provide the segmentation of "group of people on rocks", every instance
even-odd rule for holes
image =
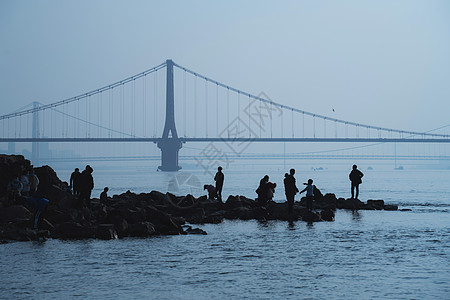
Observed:
[[[315,185],[313,185],[313,179],[308,179],[307,183],[303,183],[306,187],[300,192],[296,185],[295,169],[291,168],[289,173],[285,173],[284,183],[285,191],[288,207],[288,213],[292,214],[295,196],[298,193],[306,192],[306,206],[308,210],[312,210],[314,197],[317,189]],[[259,204],[263,206],[267,205],[268,201],[272,200],[275,192],[276,185],[277,184],[269,181],[269,176],[265,175],[260,181],[259,185],[256,191],[258,196],[257,201]],[[218,166],[218,171],[215,176],[216,186],[210,185],[204,185],[204,190],[207,190],[209,199],[216,199],[221,202],[223,201],[221,195],[224,179],[224,175],[222,171],[222,167]],[[364,175],[361,171],[357,169],[357,165],[353,165],[352,170],[349,175],[349,178],[351,182],[351,199],[358,199],[359,193],[359,186],[362,182],[362,178]]]
[[[33,224],[33,229],[38,229],[38,226],[42,219],[42,215],[48,207],[49,200],[41,196],[38,191],[39,179],[35,173],[33,166],[31,166],[25,173],[21,174],[15,174],[12,180],[8,183],[7,190],[8,196],[8,200],[10,204],[23,204],[27,206],[34,211]]]
[[[71,188],[74,196],[78,197],[79,205],[90,206],[91,193],[94,186],[94,182],[92,174],[93,170],[90,165],[86,165],[85,169],[80,174],[79,168],[75,168],[74,172],[71,173],[70,179],[69,188]]]
[[[27,197],[28,196],[36,194],[39,183],[38,177],[34,174],[34,170],[32,166],[27,172],[23,174],[15,174],[12,180],[8,184],[7,188],[8,196],[9,201],[13,201],[23,196]]]

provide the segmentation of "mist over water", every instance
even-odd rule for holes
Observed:
[[[450,170],[389,170],[374,166],[374,170],[361,169],[365,174],[360,190],[360,200],[381,199],[412,211],[337,211],[335,221],[310,224],[300,221],[291,223],[279,221],[262,222],[254,221],[225,221],[220,224],[208,224],[197,226],[209,232],[207,236],[169,236],[140,239],[68,241],[52,240],[40,242],[0,244],[0,252],[3,274],[0,284],[0,298],[32,298],[36,295],[50,299],[85,297],[97,299],[136,298],[165,299],[269,299],[278,298],[297,299],[301,298],[330,299],[358,298],[367,299],[445,299],[450,295],[448,264],[450,257],[449,184]],[[90,165],[94,166],[95,196],[106,186],[110,187],[110,195],[130,190],[134,192],[166,191],[173,188],[174,179],[197,178],[200,184],[212,182],[212,178],[201,169],[182,162],[183,170],[177,173],[156,172],[152,162],[139,166]],[[285,171],[278,161],[267,161],[265,165],[255,164],[242,169],[236,164],[225,170],[224,196],[241,194],[254,198],[259,180],[266,172],[277,185],[275,201],[284,201],[284,191],[281,181]],[[297,183],[312,177],[323,193],[332,192],[341,197],[349,197],[348,169],[333,168],[319,171],[300,165],[296,169]],[[199,197],[204,192],[186,182],[178,186],[178,194],[191,193]],[[61,179],[68,178],[72,169],[56,169]]]
[[[36,165],[49,164],[63,181],[68,181],[75,167],[82,169],[89,163],[94,169],[94,198],[108,185],[110,196],[126,192],[145,193],[155,190],[182,195],[204,196],[203,184],[214,184],[213,176],[218,165],[224,166],[225,180],[223,195],[243,195],[253,199],[260,179],[267,174],[277,185],[274,201],[285,202],[282,180],[286,171],[295,167],[298,187],[310,178],[322,192],[346,198],[350,197],[349,171],[355,162],[365,175],[360,190],[360,200],[382,199],[388,204],[399,205],[400,211],[336,211],[336,221],[322,223],[237,221],[200,225],[209,235],[168,236],[139,239],[31,242],[0,244],[0,299],[44,298],[127,299],[450,299],[450,185],[448,101],[450,94],[450,30],[450,1],[371,0],[263,1],[69,1],[22,1],[4,0],[0,2],[0,134],[0,153],[22,154]],[[197,164],[208,156],[207,145],[187,141],[179,151],[181,172],[157,172],[161,153],[156,144],[162,135],[166,120],[167,62],[174,61],[174,122],[180,138],[221,138],[213,146],[232,161],[203,161],[208,166],[204,169]],[[238,143],[241,147],[228,147],[239,134],[245,138],[315,139],[305,143]],[[86,139],[127,138],[147,138],[145,142],[82,142]],[[66,140],[43,142],[37,147],[16,139],[34,137]],[[441,143],[424,140],[409,144],[402,139],[447,138]],[[21,113],[32,107],[44,108],[38,112]],[[365,144],[347,139],[372,139]],[[388,143],[380,138],[394,138],[396,142]],[[83,140],[78,143],[66,141],[70,138]],[[317,139],[333,139],[320,144]],[[402,164],[405,170],[392,170]]]

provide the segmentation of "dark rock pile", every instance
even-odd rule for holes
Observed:
[[[84,206],[68,191],[67,183],[60,180],[51,167],[45,166],[34,169],[40,181],[37,193],[51,201],[38,230],[32,230],[33,208],[26,201],[10,203],[6,195],[7,182],[13,178],[9,170],[25,171],[31,164],[21,156],[10,156],[0,155],[1,180],[0,191],[0,241],[16,240],[23,241],[51,238],[68,239],[111,239],[127,237],[147,237],[156,235],[207,234],[202,230],[185,224],[221,223],[224,219],[259,220],[302,220],[307,222],[334,221],[335,209],[375,209],[396,210],[397,206],[385,205],[383,200],[368,200],[366,204],[356,199],[337,199],[334,194],[317,195],[314,204],[315,211],[307,211],[304,198],[294,204],[293,214],[289,215],[287,211],[287,203],[278,203],[271,201],[265,206],[261,206],[257,201],[243,196],[229,196],[225,203],[207,199],[206,195],[195,199],[192,195],[181,196],[153,191],[149,193],[136,194],[129,191],[103,201],[93,198],[88,208]]]

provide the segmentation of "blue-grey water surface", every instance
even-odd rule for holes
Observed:
[[[365,174],[361,188],[361,200],[381,199],[412,211],[337,211],[335,221],[310,224],[300,221],[291,223],[279,221],[262,222],[254,221],[226,221],[220,224],[208,224],[197,226],[207,231],[209,235],[166,236],[141,239],[131,238],[107,241],[92,240],[80,241],[49,240],[44,242],[16,242],[0,245],[1,274],[0,285],[0,299],[62,299],[66,298],[93,299],[295,299],[450,299],[450,182],[450,170],[406,170],[402,171],[362,169]],[[107,184],[112,194],[130,190],[138,192],[173,189],[169,182],[181,174],[203,183],[210,181],[210,176],[199,170],[185,168],[181,173],[164,173],[136,167],[115,169],[99,166],[94,171],[96,185],[94,196]],[[311,177],[323,192],[334,192],[339,197],[348,197],[348,169],[314,171],[305,168],[296,170],[298,183]],[[225,194],[243,194],[253,198],[257,182],[264,174],[257,168],[249,168],[244,172],[230,168],[225,173]],[[185,182],[178,186],[180,195],[188,191],[200,195],[202,191]],[[267,174],[280,185],[285,170],[274,169]],[[59,177],[67,180],[71,170],[57,170]],[[276,201],[283,201],[283,190],[279,185],[275,196]]]

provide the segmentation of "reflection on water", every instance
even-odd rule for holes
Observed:
[[[433,298],[444,299],[450,293],[448,266],[450,255],[450,233],[446,214],[422,215],[407,212],[359,211],[361,212],[337,211],[335,222],[307,223],[299,221],[290,222],[276,221],[227,221],[221,224],[208,224],[201,227],[209,233],[205,236],[191,235],[105,241],[66,241],[50,240],[46,242],[0,244],[0,254],[2,266],[2,279],[0,283],[0,298],[25,298],[37,295],[41,298],[115,298],[186,299],[218,299],[231,298],[270,299],[282,297],[291,299],[306,298],[329,299],[362,298],[390,299]],[[358,223],[353,219],[358,215]]]
[[[360,222],[361,220],[361,215],[358,210],[352,210],[352,220],[356,222]]]

